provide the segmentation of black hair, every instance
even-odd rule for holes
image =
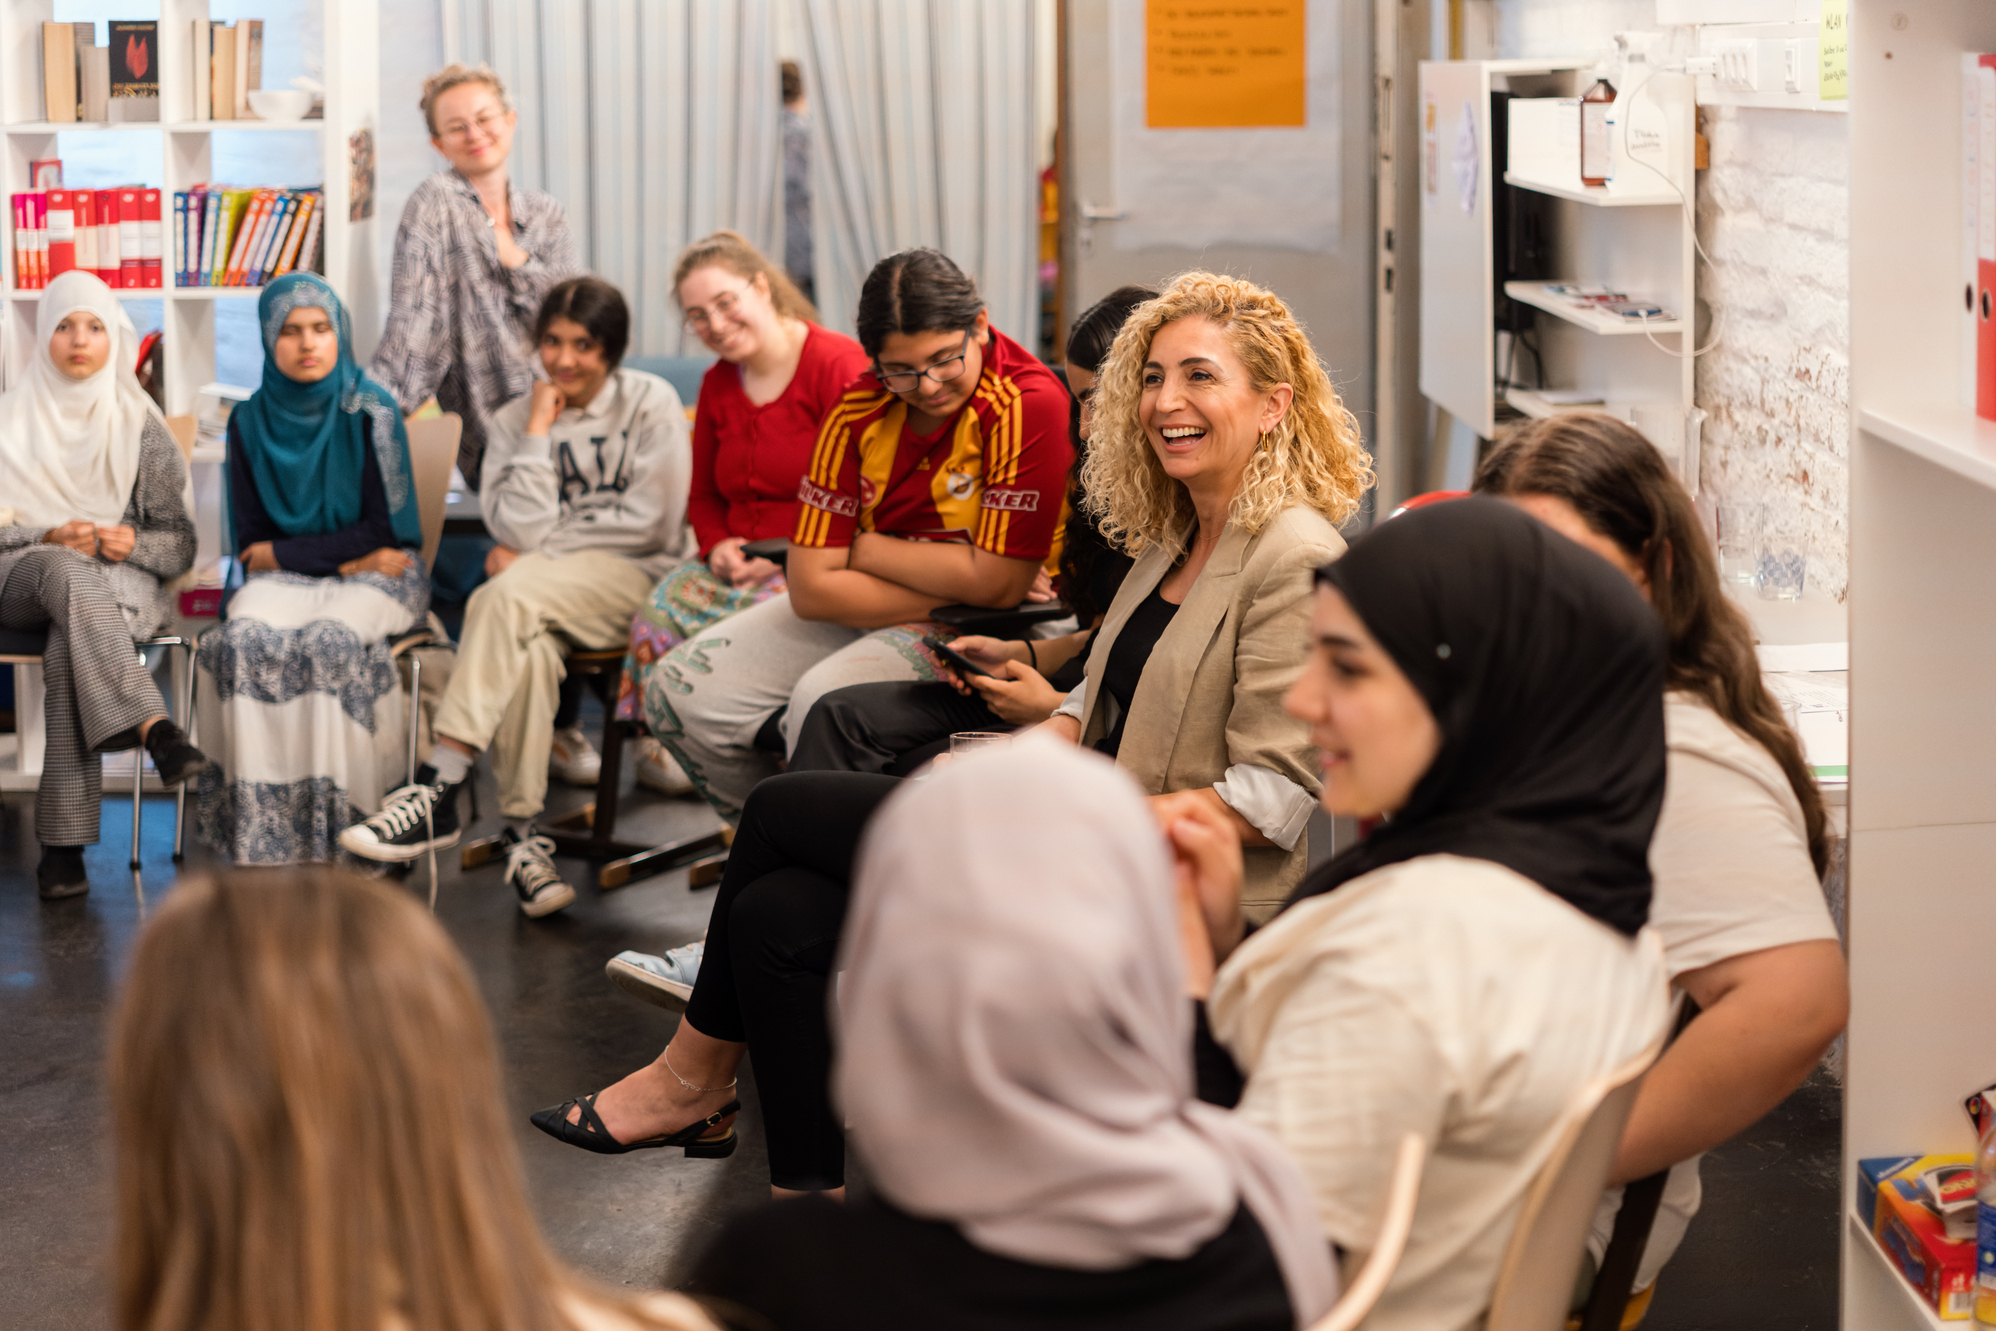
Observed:
[[[878,358],[887,335],[970,330],[985,307],[974,282],[949,257],[932,248],[916,248],[895,253],[877,262],[866,279],[858,301],[856,327],[858,339],[869,357]]]
[[[1117,334],[1138,306],[1157,297],[1159,292],[1137,285],[1124,285],[1103,297],[1079,316],[1071,327],[1065,347],[1065,359],[1070,363],[1097,374],[1106,359]]]
[[[581,325],[603,350],[609,369],[617,368],[629,344],[630,312],[624,297],[616,286],[598,277],[585,275],[563,281],[550,290],[541,307],[534,326],[534,337],[537,345],[555,319],[567,319]]]
[[[1085,628],[1108,606],[1096,604],[1099,594],[1110,592],[1112,578],[1118,580],[1133,561],[1104,540],[1086,506],[1080,478],[1088,447],[1079,432],[1080,398],[1075,394],[1070,412],[1070,436],[1075,456],[1068,483],[1068,513],[1059,565],[1061,594]],[[1109,293],[1079,316],[1071,327],[1065,347],[1065,359],[1074,366],[1096,374],[1106,360],[1117,335],[1138,306],[1157,297],[1157,291],[1128,284]]]
[[[803,95],[803,84],[800,67],[795,60],[782,60],[779,65],[781,93],[781,99],[786,105],[798,101]]]

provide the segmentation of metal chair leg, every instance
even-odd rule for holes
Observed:
[[[183,642],[180,646],[184,668],[184,677],[180,685],[180,705],[179,722],[191,745],[195,743],[194,689],[195,661],[191,645]],[[172,859],[176,864],[184,859],[185,810],[187,795],[187,783],[183,782],[175,790],[175,820]]]
[[[142,823],[142,791],[144,748],[142,744],[133,750],[134,768],[132,795],[132,829],[129,867],[135,871],[141,868],[140,852]],[[139,649],[137,653],[142,669],[147,665],[144,650]]]
[[[418,750],[418,731],[420,684],[422,669],[420,650],[411,650],[406,654],[410,663],[411,679],[407,715],[407,773],[405,784],[413,785],[415,781]]]

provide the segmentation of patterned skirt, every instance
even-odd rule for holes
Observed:
[[[417,563],[400,580],[374,574],[328,579],[281,572],[255,575],[228,605],[229,620],[203,635],[198,651],[198,742],[214,764],[196,780],[195,834],[240,866],[333,860],[344,827],[380,809],[383,794],[402,785],[406,774],[406,702],[387,638],[419,623],[428,607],[429,585]]]
[[[617,717],[624,721],[644,720],[643,698],[645,674],[680,643],[709,626],[785,591],[786,584],[781,574],[760,587],[736,588],[714,575],[703,561],[688,559],[655,587],[648,602],[634,614],[617,704]]]

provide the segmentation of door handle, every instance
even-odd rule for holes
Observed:
[[[1083,199],[1080,209],[1082,219],[1089,221],[1115,221],[1126,220],[1128,216],[1127,211],[1111,207],[1104,207]]]

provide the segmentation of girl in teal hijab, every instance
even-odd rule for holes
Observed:
[[[392,395],[369,379],[353,357],[350,319],[344,304],[323,277],[298,271],[268,284],[258,300],[258,316],[265,356],[261,388],[233,414],[259,497],[269,518],[289,536],[319,536],[352,527],[361,518],[364,458],[370,437],[387,498],[393,532],[400,544],[420,547],[422,540],[405,430]],[[288,315],[300,307],[323,308],[334,320],[338,341],[337,364],[330,374],[314,383],[298,383],[278,369],[275,343]]]
[[[201,732],[215,762],[196,787],[196,833],[238,865],[331,860],[342,829],[379,809],[384,794],[407,781],[407,706],[394,656],[393,639],[424,622],[430,587],[420,556],[421,530],[406,433],[393,397],[367,378],[353,358],[350,315],[322,276],[297,272],[268,285],[257,310],[266,357],[260,390],[234,411],[229,424],[230,525],[237,552],[249,576],[225,607],[226,621],[203,635],[199,646]]]

